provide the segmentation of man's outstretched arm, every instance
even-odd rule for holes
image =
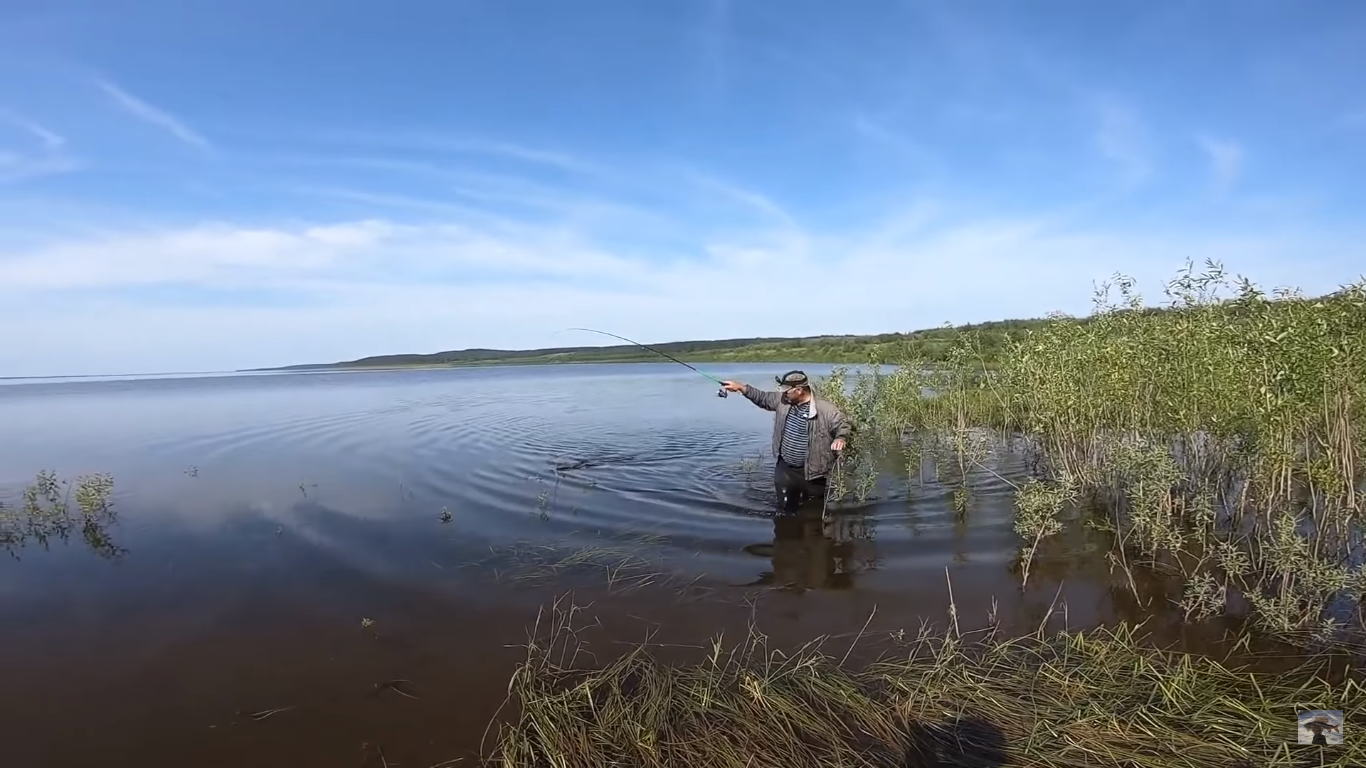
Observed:
[[[721,386],[728,391],[741,393],[745,397],[758,406],[768,411],[776,411],[781,399],[781,394],[777,392],[771,392],[760,390],[750,385],[734,381],[724,381]]]

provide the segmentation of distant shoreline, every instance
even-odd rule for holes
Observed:
[[[442,370],[505,367],[664,364],[673,364],[663,357],[625,360],[589,360],[551,361],[535,360],[485,361],[461,363],[423,364],[377,366],[354,366],[321,364],[317,366],[294,366],[279,368],[256,368],[215,371],[61,375],[0,377],[0,382],[33,382],[67,380],[113,379],[151,379],[171,377],[214,377],[250,374],[280,373],[285,374],[387,372],[426,370]],[[837,365],[841,363],[835,362],[797,359],[785,360],[727,360],[691,359],[687,363],[702,366],[764,364]]]
[[[603,365],[674,364],[664,357],[642,358],[636,359],[572,360],[553,361],[539,360],[497,360],[447,363],[423,363],[388,365],[383,366],[335,364],[321,364],[314,366],[291,366],[280,368],[241,369],[233,373],[283,373],[430,370],[517,366],[521,367]],[[718,361],[707,358],[681,359],[690,364],[702,366],[715,365],[737,365],[777,363],[824,365],[838,365],[841,361],[824,361],[804,359],[764,360],[753,360],[739,359]]]

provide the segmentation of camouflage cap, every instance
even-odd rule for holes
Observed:
[[[811,386],[805,373],[799,370],[794,370],[775,378],[780,387],[785,388],[789,388],[801,386],[807,387]]]

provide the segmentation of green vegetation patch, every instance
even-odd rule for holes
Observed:
[[[1085,322],[1060,317],[1009,340],[997,358],[974,332],[960,335],[940,361],[909,355],[888,373],[880,368],[854,375],[839,369],[824,388],[855,422],[857,437],[848,463],[852,476],[867,478],[892,443],[919,457],[930,453],[941,480],[958,486],[957,502],[965,509],[974,469],[990,471],[993,455],[1006,450],[1026,451],[1037,470],[1017,491],[1017,521],[1025,569],[1041,541],[1063,530],[1062,519],[1083,508],[1089,524],[1113,533],[1112,563],[1126,571],[1143,564],[1186,577],[1185,608],[1194,617],[1228,610],[1241,597],[1266,628],[1283,633],[1362,631],[1366,576],[1361,567],[1366,490],[1366,281],[1317,299],[1282,290],[1268,296],[1248,281],[1231,279],[1212,262],[1201,274],[1189,268],[1166,287],[1167,307],[1146,310],[1131,281],[1121,277],[1098,292],[1095,313]]]

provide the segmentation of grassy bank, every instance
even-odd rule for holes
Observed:
[[[664,664],[641,646],[605,666],[594,665],[569,624],[574,611],[549,610],[511,684],[511,702],[520,716],[500,731],[489,763],[510,768],[585,768],[600,766],[755,768],[803,766],[929,767],[960,766],[1219,768],[1249,766],[1349,766],[1366,762],[1366,744],[1348,737],[1341,746],[1326,749],[1296,744],[1296,712],[1316,708],[1352,710],[1364,703],[1361,685],[1331,681],[1327,656],[1308,659],[1291,672],[1255,672],[1235,664],[1145,647],[1126,629],[1003,638],[990,634],[970,638],[952,632],[896,641],[870,662],[853,667],[847,639],[786,653],[770,649],[756,632],[730,647],[720,639],[695,664]]]
[[[958,483],[962,508],[971,495],[966,478],[999,450],[1024,450],[1032,456],[1038,472],[1018,489],[1016,529],[1020,536],[1024,575],[1037,544],[1077,521],[1113,532],[1112,560],[1116,568],[1155,567],[1186,577],[1185,607],[1193,617],[1225,611],[1250,611],[1265,628],[1283,632],[1364,630],[1360,601],[1366,591],[1361,565],[1366,494],[1362,460],[1366,453],[1366,284],[1353,285],[1329,297],[1307,299],[1286,291],[1269,295],[1210,264],[1206,272],[1185,271],[1166,288],[1167,311],[1147,311],[1132,282],[1121,279],[1098,292],[1095,313],[1086,324],[1061,318],[1009,341],[993,372],[982,373],[983,352],[973,333],[964,334],[939,364],[911,355],[897,367],[854,377],[838,371],[829,389],[856,421],[861,439],[852,466],[857,484],[888,440],[910,443],[912,457],[930,455],[942,479]]]

